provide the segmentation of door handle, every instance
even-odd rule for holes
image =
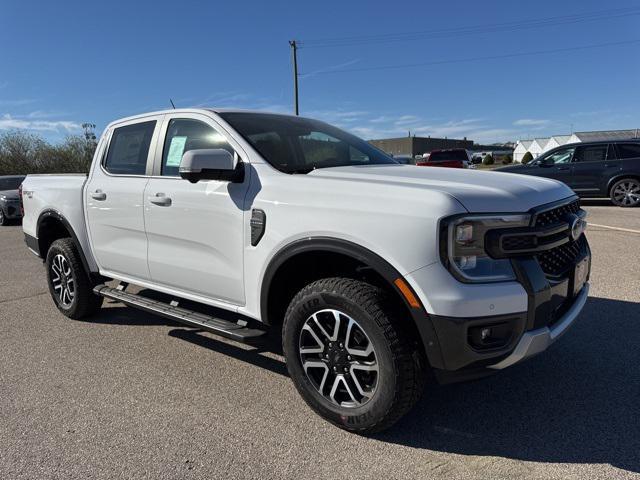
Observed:
[[[156,193],[155,197],[149,197],[149,201],[154,204],[160,206],[171,206],[172,202],[171,198],[166,196],[164,193]]]
[[[100,190],[96,190],[96,191],[91,193],[90,196],[94,199],[99,201],[103,201],[106,200],[107,196],[106,193],[105,193]]]
[[[558,167],[557,170],[568,170],[571,168],[567,166],[563,166],[565,167]]]

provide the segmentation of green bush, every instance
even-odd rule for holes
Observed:
[[[20,175],[40,173],[88,173],[96,145],[95,141],[85,139],[82,135],[76,135],[68,136],[61,144],[51,144],[39,136],[22,130],[13,130],[0,134],[0,175]]]
[[[533,160],[533,156],[530,152],[526,152],[523,157],[521,161],[522,164],[526,164]]]
[[[507,155],[505,155],[502,160],[502,163],[506,165],[507,164],[509,164],[513,162],[513,156],[509,154]]]
[[[482,164],[485,165],[492,165],[494,164],[494,160],[493,156],[489,153],[485,155],[482,161]]]

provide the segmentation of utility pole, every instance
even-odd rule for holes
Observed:
[[[294,104],[295,116],[299,115],[298,85],[298,78],[297,55],[297,44],[295,40],[289,41],[292,52],[293,67],[294,85]]]

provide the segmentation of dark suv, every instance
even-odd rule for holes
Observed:
[[[609,197],[615,205],[623,207],[640,207],[640,138],[623,141],[610,141],[567,144],[548,151],[526,165],[514,165],[496,169],[502,172],[509,172],[546,177],[562,181],[574,190],[579,196],[588,198]]]

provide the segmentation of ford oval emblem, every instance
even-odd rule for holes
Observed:
[[[577,241],[582,234],[583,234],[586,229],[587,222],[582,218],[576,215],[572,215],[572,217],[570,220],[571,227],[570,228],[570,233],[573,241]]]

